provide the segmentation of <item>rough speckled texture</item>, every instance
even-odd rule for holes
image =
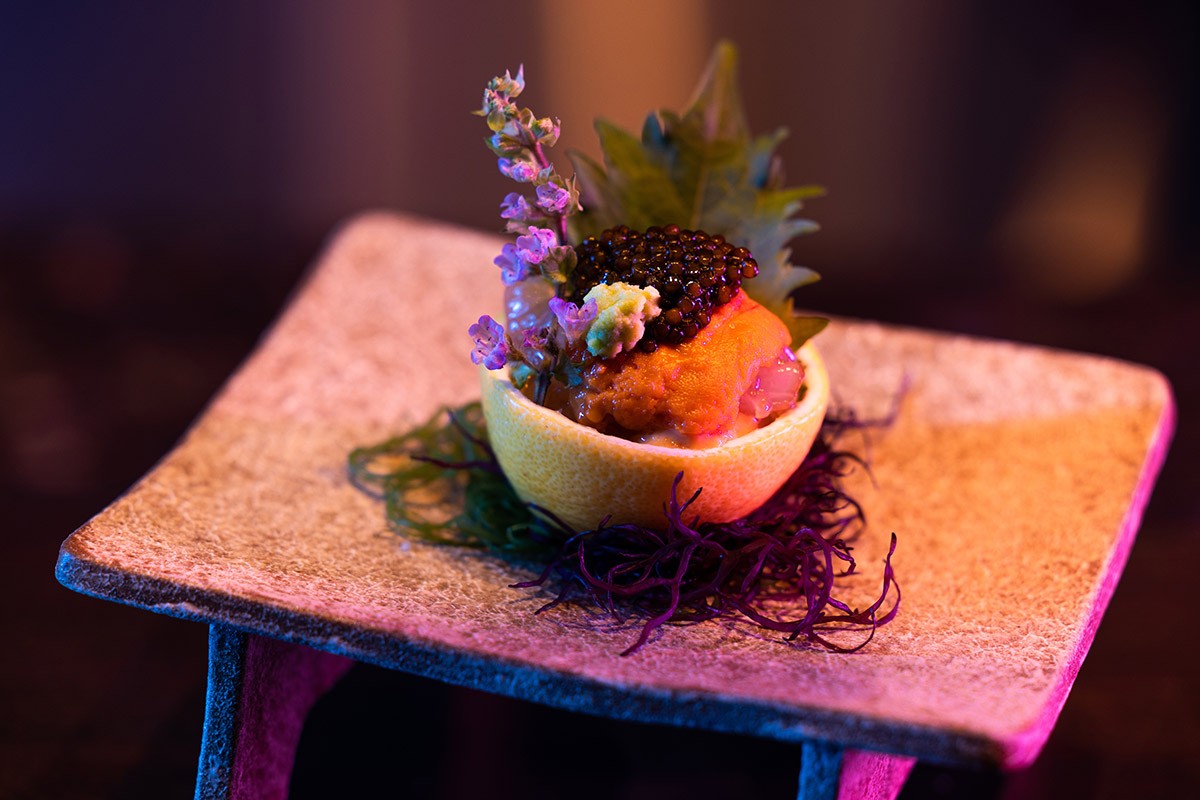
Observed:
[[[381,214],[356,219],[335,237],[310,280],[272,332],[174,452],[126,495],[66,540],[57,569],[61,581],[76,590],[185,618],[221,623],[482,689],[603,715],[713,728],[791,740],[815,739],[942,760],[986,760],[1013,767],[1034,759],[1057,717],[1124,563],[1172,428],[1173,406],[1167,384],[1152,370],[1105,359],[841,320],[819,337],[838,401],[868,416],[883,413],[905,376],[912,383],[897,423],[868,442],[878,485],[857,481],[871,524],[857,551],[864,575],[847,586],[864,600],[876,589],[889,531],[901,537],[895,562],[904,590],[904,612],[864,650],[848,657],[804,648],[734,623],[669,627],[631,658],[617,656],[636,631],[573,608],[533,617],[540,598],[507,586],[528,574],[493,557],[406,541],[386,531],[379,505],[347,485],[346,452],[422,420],[441,403],[457,403],[478,393],[465,327],[500,302],[491,262],[500,242],[493,237]],[[486,286],[484,295],[450,288]]]

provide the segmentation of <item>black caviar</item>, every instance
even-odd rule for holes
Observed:
[[[599,237],[589,237],[575,248],[578,262],[573,273],[572,301],[580,302],[589,290],[598,284],[623,282],[639,286],[652,286],[660,292],[660,314],[648,324],[638,349],[651,353],[661,344],[680,344],[692,338],[708,324],[716,308],[729,302],[739,291],[743,280],[758,275],[758,265],[749,251],[726,242],[723,236],[684,229],[674,224],[663,227],[652,227],[644,232],[634,231],[623,225],[603,231]]]

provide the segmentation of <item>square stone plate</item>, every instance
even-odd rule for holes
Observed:
[[[509,585],[531,576],[527,569],[475,551],[412,542],[387,530],[381,505],[347,483],[346,454],[424,421],[442,404],[461,404],[479,393],[465,328],[481,314],[500,305],[496,237],[389,214],[359,216],[338,231],[289,308],[177,447],[130,491],[65,541],[58,565],[59,580],[75,590],[173,616],[233,627],[472,687],[599,715],[708,728],[787,740],[815,740],[936,760],[1019,766],[1033,760],[1053,727],[1122,570],[1173,427],[1173,401],[1165,379],[1150,369],[1102,358],[854,321],[837,320],[816,340],[829,366],[836,403],[867,418],[886,414],[903,383],[909,386],[894,424],[848,443],[869,456],[875,479],[855,478],[870,523],[855,547],[860,572],[842,592],[865,605],[877,592],[890,533],[900,538],[894,563],[904,596],[899,616],[860,651],[845,656],[786,641],[736,622],[666,627],[632,657],[618,655],[638,635],[637,621],[621,625],[586,609],[562,607],[534,616],[545,597]]]

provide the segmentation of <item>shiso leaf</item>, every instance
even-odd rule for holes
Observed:
[[[818,230],[815,222],[797,216],[806,200],[823,195],[823,190],[813,186],[782,188],[782,171],[776,150],[787,134],[783,128],[757,138],[750,135],[737,83],[737,50],[730,42],[718,43],[704,76],[683,115],[664,110],[649,114],[639,138],[601,119],[595,123],[605,161],[603,165],[575,151],[569,154],[577,172],[585,211],[571,219],[572,240],[579,241],[621,223],[638,230],[669,223],[725,236],[728,241],[751,250],[760,267],[760,275],[742,286],[755,301],[769,308],[788,325],[796,348],[824,327],[826,320],[795,313],[792,293],[819,278],[814,270],[792,266],[789,244],[797,236]]]

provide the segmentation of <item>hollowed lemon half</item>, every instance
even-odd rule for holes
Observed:
[[[677,495],[681,503],[702,488],[686,519],[697,513],[702,521],[728,521],[745,515],[763,504],[800,465],[820,429],[829,400],[828,375],[816,347],[810,341],[796,353],[805,368],[804,397],[798,405],[766,426],[710,449],[681,449],[633,442],[601,433],[530,401],[509,382],[506,370],[481,370],[482,404],[491,444],[499,463],[521,499],[547,509],[578,530],[592,529],[608,516],[612,524],[633,523],[648,527],[665,527],[664,509],[677,473],[684,473]]]

